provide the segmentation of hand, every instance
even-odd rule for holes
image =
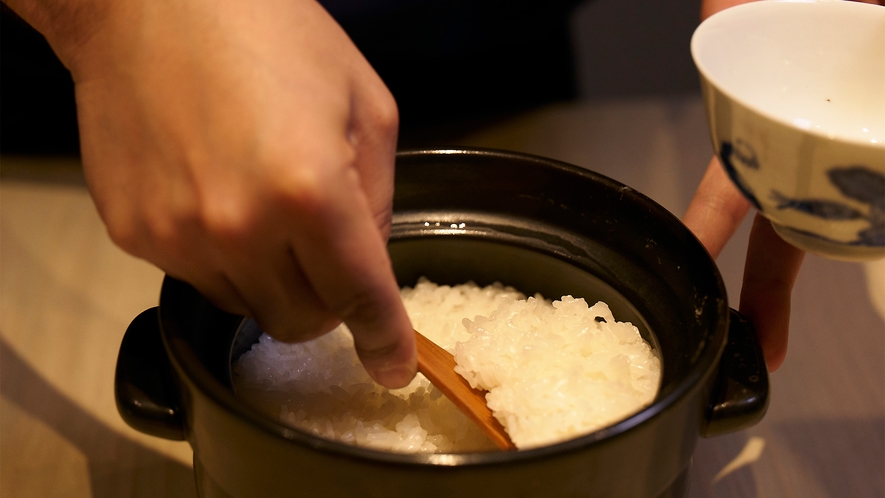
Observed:
[[[767,219],[757,213],[751,231],[743,278],[739,309],[748,317],[755,326],[770,371],[775,371],[783,363],[787,348],[792,290],[804,257],[804,252],[786,243],[775,233]],[[714,156],[684,217],[684,222],[695,233],[711,254],[715,258],[740,224],[747,213],[750,206],[728,179],[718,160]],[[701,12],[702,20],[719,11],[750,0],[702,0]],[[883,5],[885,0],[855,0],[862,2]]]
[[[754,325],[764,353],[768,369],[773,372],[780,367],[786,354],[791,306],[791,293],[804,257],[804,252],[783,241],[774,231],[767,219],[757,213],[751,230],[740,298],[739,310],[747,316]],[[715,259],[749,211],[750,204],[732,184],[715,157],[711,162],[687,210],[684,221],[706,247]]]
[[[343,320],[351,328],[361,361],[376,381],[391,388],[409,383],[416,370],[413,331],[401,301],[386,249],[392,205],[393,166],[398,120],[395,101],[378,76],[331,17],[314,0],[274,0],[255,2],[224,0],[82,2],[74,9],[68,1],[47,15],[30,4],[17,11],[26,18],[29,13],[71,71],[75,82],[83,164],[90,192],[114,242],[128,252],[153,263],[172,276],[188,281],[217,305],[231,312],[254,316],[264,330],[281,341],[305,341],[326,332]]]

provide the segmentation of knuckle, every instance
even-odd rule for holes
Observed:
[[[360,359],[364,362],[379,359],[389,358],[397,352],[399,348],[399,343],[392,343],[380,345],[366,346],[361,344],[355,343],[355,349]]]
[[[147,236],[161,247],[168,248],[173,251],[180,246],[183,241],[187,228],[192,222],[195,217],[193,207],[188,205],[159,205],[146,208],[142,214],[144,221],[144,225]]]
[[[105,218],[105,223],[108,234],[112,242],[126,252],[139,257],[139,241],[140,243],[139,231],[131,221],[121,216],[111,216]]]
[[[377,128],[386,134],[396,133],[399,125],[399,115],[397,106],[395,101],[389,93],[385,92],[385,98],[380,98],[375,101],[375,105],[372,114],[374,123]]]
[[[340,188],[342,184],[352,182],[350,167],[355,161],[356,155],[351,146],[341,146],[338,151],[321,157],[302,160],[290,160],[274,169],[275,173],[271,189],[273,201],[292,212],[298,213],[308,217],[319,216],[326,212],[332,200],[333,192]]]
[[[164,215],[165,211],[156,208],[148,209],[143,206],[133,209],[129,209],[125,206],[118,206],[113,213],[104,217],[107,232],[110,238],[115,244],[126,252],[138,257],[145,257],[152,252],[152,247],[162,247],[169,248],[170,252],[175,248],[178,240],[178,234],[170,220]]]
[[[192,228],[198,233],[205,233],[210,240],[231,243],[247,240],[256,229],[258,218],[258,204],[260,198],[256,198],[253,192],[240,186],[229,186],[210,183],[195,192],[193,202],[180,204],[177,208],[175,216],[180,227]]]
[[[382,83],[368,91],[365,97],[358,102],[355,111],[355,121],[351,123],[353,135],[350,142],[369,140],[374,142],[385,143],[395,142],[399,129],[399,112],[396,101],[388,90]]]
[[[235,241],[248,238],[253,227],[251,211],[247,204],[233,198],[217,199],[204,199],[200,204],[197,212],[193,214],[194,219],[206,232],[211,238],[229,241]]]
[[[350,297],[336,304],[332,305],[331,310],[333,314],[348,324],[355,323],[368,327],[372,327],[380,322],[383,318],[384,314],[376,299],[375,292],[368,289],[364,289],[351,294]]]
[[[323,179],[319,170],[313,168],[293,166],[282,169],[279,180],[274,189],[277,201],[295,210],[308,213],[315,213],[324,203]]]
[[[374,213],[374,218],[375,224],[380,232],[386,240],[390,235],[392,228],[392,204],[388,204],[385,208]]]

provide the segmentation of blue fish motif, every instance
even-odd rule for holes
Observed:
[[[832,167],[827,173],[830,182],[844,197],[870,206],[867,213],[837,201],[814,199],[793,199],[773,190],[771,194],[773,200],[778,203],[777,208],[796,210],[820,218],[837,221],[862,219],[869,223],[868,227],[858,232],[856,240],[849,242],[849,245],[862,246],[885,246],[885,176],[862,165]],[[811,235],[828,240],[819,234],[807,233]]]
[[[858,240],[854,245],[877,246],[885,246],[885,225],[881,225],[877,226],[874,226],[866,230],[863,230],[858,233]]]
[[[871,208],[885,213],[885,176],[878,172],[872,171],[862,166],[854,165],[852,166],[831,168],[827,173],[831,183],[845,196],[854,200],[868,204]]]
[[[807,199],[791,199],[776,191],[772,191],[771,197],[777,204],[777,209],[790,209],[799,211],[814,216],[830,220],[850,220],[867,218],[864,214],[857,210],[839,202],[825,200]]]

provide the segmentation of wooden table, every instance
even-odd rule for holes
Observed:
[[[162,275],[159,270],[118,250],[109,240],[84,187],[75,163],[64,161],[2,158],[0,189],[0,497],[97,497],[102,498],[195,496],[189,445],[145,436],[127,427],[117,415],[113,397],[113,375],[118,347],[129,320],[157,302]],[[833,262],[809,255],[795,291],[790,351],[784,367],[772,375],[772,399],[769,413],[759,425],[744,432],[701,441],[693,462],[691,497],[804,497],[885,497],[885,266]],[[638,188],[678,215],[684,210],[710,154],[699,99],[574,104],[544,109],[498,125],[463,139],[463,143],[519,150],[550,156],[594,169]],[[731,295],[738,295],[748,228],[745,224],[718,261]]]
[[[191,467],[191,451],[187,443],[166,441],[140,434],[126,426],[117,413],[112,390],[117,351],[127,325],[141,310],[156,305],[163,273],[147,263],[128,256],[111,243],[82,182],[77,183],[76,169],[62,161],[36,165],[33,172],[42,178],[10,179],[6,173],[26,165],[5,157],[0,164],[5,177],[0,182],[0,494],[4,497],[130,497],[196,496]]]

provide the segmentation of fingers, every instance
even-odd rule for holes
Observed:
[[[338,168],[341,177],[323,180],[324,188],[289,196],[289,211],[282,210],[272,223],[255,223],[245,216],[240,223],[207,222],[206,217],[191,230],[179,231],[177,237],[165,237],[167,244],[147,255],[169,274],[189,282],[215,304],[228,311],[254,317],[262,329],[278,340],[293,342],[309,340],[329,331],[342,320],[349,325],[360,358],[370,375],[380,384],[393,388],[406,386],[416,374],[416,363],[413,329],[403,307],[382,234],[378,230],[366,199],[359,189],[359,178],[354,167]],[[181,265],[176,261],[201,262]]]
[[[180,280],[188,282],[213,304],[219,308],[231,313],[244,316],[252,316],[251,308],[240,292],[227,276],[220,272],[213,272],[201,273],[193,276],[163,269],[165,273]]]
[[[757,336],[760,340],[769,371],[776,371],[782,364],[787,350],[791,305],[791,293],[801,266],[805,253],[782,240],[774,231],[769,221],[759,214],[757,214],[751,231],[740,299],[740,311],[746,315],[755,326]]]
[[[756,328],[756,332],[761,342],[769,371],[775,371],[783,362],[787,347],[792,289],[805,253],[780,239],[765,218],[757,213],[751,232],[740,300],[740,311],[747,315]],[[731,184],[718,162],[714,156],[684,217],[684,222],[703,243],[712,256],[716,258],[748,212],[750,205]],[[719,11],[749,1],[745,0],[703,0],[701,7],[701,21]],[[881,0],[860,0],[867,1],[881,4]]]
[[[356,153],[353,163],[353,176],[335,182],[338,186],[358,181],[360,197],[356,199],[339,189],[338,194],[346,194],[330,201],[340,208],[335,220],[327,224],[338,231],[315,241],[313,247],[296,244],[296,252],[306,265],[308,275],[321,297],[347,324],[353,333],[356,348],[363,365],[376,381],[388,387],[403,387],[414,377],[417,368],[413,330],[402,303],[387,253],[385,243],[390,231],[394,182],[394,165],[398,125],[398,112],[395,101],[383,82],[366,62],[361,60],[357,71],[358,79],[353,82],[353,107],[347,136]],[[323,258],[321,253],[313,252],[318,248],[335,257]]]
[[[804,252],[786,243],[775,233],[768,220],[757,214],[751,231],[743,279],[739,308],[755,326],[770,371],[774,371],[782,364],[786,352],[791,308],[791,292],[804,257]],[[739,226],[749,210],[750,204],[732,184],[715,156],[711,161],[684,217],[684,222],[695,234],[715,259]]]
[[[332,313],[345,322],[353,333],[356,350],[366,370],[377,382],[388,387],[403,387],[413,378],[417,369],[413,330],[402,303],[387,251],[384,236],[379,232],[367,197],[360,188],[360,179],[355,167],[338,169],[334,177],[324,183],[334,187],[317,192],[317,206],[298,205],[291,213],[300,226],[299,235],[291,241],[294,253],[313,289]]]
[[[309,340],[328,331],[343,320],[352,332],[357,352],[368,373],[380,384],[393,388],[406,386],[416,374],[414,333],[402,303],[386,248],[386,235],[380,231],[366,193],[361,188],[361,175],[353,164],[357,161],[336,156],[308,172],[290,167],[290,179],[277,179],[278,191],[270,197],[272,221],[254,223],[246,219],[241,229],[215,231],[214,240],[230,239],[231,233],[250,234],[237,236],[223,246],[223,256],[211,265],[223,268],[238,293],[263,330],[278,340],[289,341]],[[391,157],[384,162],[392,167]]]
[[[360,72],[362,80],[355,83],[353,108],[348,134],[349,140],[357,152],[355,166],[358,173],[362,190],[367,196],[370,211],[374,217],[376,225],[386,239],[389,234],[394,184],[394,163],[399,121],[397,105],[393,97],[376,73],[366,63]]]
[[[683,220],[686,225],[699,239],[715,260],[724,246],[740,225],[751,205],[734,186],[720,164],[718,159],[714,157],[711,161],[687,210]]]
[[[240,251],[233,252],[224,265],[231,281],[261,328],[276,339],[286,342],[299,342],[313,339],[334,329],[340,322],[316,294],[310,286],[289,246],[283,242],[266,237],[264,241],[253,240],[248,242],[253,245],[262,244],[268,249],[259,265],[252,261],[255,255]]]

